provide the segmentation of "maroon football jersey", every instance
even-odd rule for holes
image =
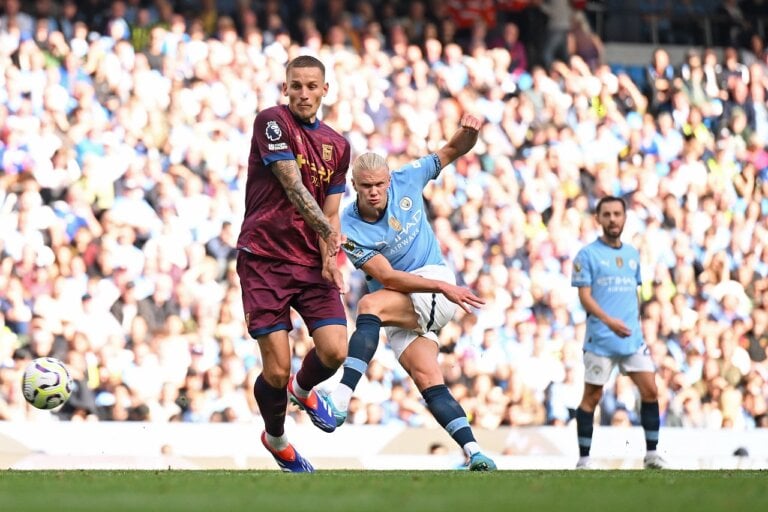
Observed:
[[[346,176],[350,161],[350,146],[347,140],[319,119],[308,125],[294,117],[287,106],[275,106],[260,112],[254,121],[246,187],[246,208],[238,243],[238,248],[260,256],[315,267],[321,265],[318,236],[290,201],[281,184],[268,167],[273,162],[283,160],[296,160],[303,182],[322,210],[326,196],[345,192]]]

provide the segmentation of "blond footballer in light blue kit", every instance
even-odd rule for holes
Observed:
[[[357,202],[348,205],[342,213],[342,224],[348,243],[344,248],[355,267],[359,268],[377,254],[384,255],[395,270],[412,271],[430,265],[445,265],[439,244],[430,225],[425,207],[422,191],[429,181],[438,177],[441,170],[440,160],[437,154],[433,153],[407,164],[403,167],[390,173],[390,183],[385,213],[380,219],[370,222],[361,217]],[[375,291],[381,288],[382,284],[370,279],[367,284],[370,291]]]
[[[657,386],[655,382],[655,367],[641,332],[638,288],[640,284],[640,258],[637,249],[623,242],[621,237],[626,219],[626,204],[622,198],[607,196],[598,201],[595,214],[603,232],[599,238],[579,251],[573,262],[572,285],[578,288],[579,299],[587,314],[587,325],[584,343],[585,384],[582,400],[576,412],[577,431],[580,454],[577,468],[590,468],[592,464],[589,457],[593,432],[594,412],[602,396],[604,386],[608,381],[615,366],[628,375],[639,389],[641,400],[640,419],[645,433],[646,453],[644,464],[646,468],[661,469],[666,467],[666,462],[656,453],[660,424]]]
[[[434,153],[414,161],[391,173],[386,213],[376,222],[369,222],[361,218],[357,202],[352,203],[343,211],[341,223],[348,241],[342,247],[356,268],[361,268],[373,257],[379,254],[385,257],[394,269],[433,279],[455,284],[455,275],[446,265],[428,218],[422,194],[424,186],[439,175],[441,169],[439,157]],[[437,333],[454,315],[457,306],[442,294],[428,293],[411,293],[411,300],[419,319],[417,329],[405,329],[395,326],[386,326],[385,330],[391,347],[398,359],[408,345],[420,335],[437,342]],[[367,276],[366,283],[369,291],[374,292],[384,287],[374,276]]]
[[[357,194],[356,201],[345,209],[341,218],[342,231],[348,239],[342,247],[355,266],[365,272],[369,291],[358,303],[356,329],[352,336],[341,382],[329,399],[340,426],[345,421],[350,397],[376,351],[381,326],[385,327],[390,346],[424,398],[431,413],[464,451],[472,471],[496,470],[496,464],[480,450],[464,411],[445,385],[438,361],[437,331],[451,319],[457,306],[468,312],[485,303],[468,289],[455,285],[455,277],[444,261],[435,235],[429,223],[422,195],[424,186],[439,175],[442,168],[470,150],[477,141],[481,121],[465,114],[458,130],[445,145],[433,153],[390,173],[385,159],[376,153],[366,153],[357,158],[352,167],[353,185]]]

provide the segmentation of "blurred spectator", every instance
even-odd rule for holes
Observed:
[[[572,26],[572,22],[573,10],[571,6],[571,0],[540,0],[540,9],[547,15],[546,32],[547,35],[545,45],[543,48],[543,62],[546,67],[550,67],[555,60],[567,61],[569,56],[568,49],[568,36]]]
[[[657,48],[653,53],[651,62],[646,68],[646,89],[644,92],[649,100],[649,108],[653,113],[657,113],[668,108],[671,99],[673,81],[675,72],[670,60],[668,52],[662,48]]]
[[[509,54],[510,59],[507,70],[512,74],[514,78],[519,78],[523,73],[527,72],[528,66],[528,60],[525,45],[519,40],[519,28],[514,22],[505,22],[500,36],[491,39],[488,45],[489,48],[504,48]]]
[[[715,41],[718,46],[739,46],[744,43],[748,33],[752,28],[751,22],[742,9],[739,0],[721,0],[720,4],[715,11],[715,19],[714,30],[716,34]]]
[[[600,37],[594,33],[583,11],[577,11],[572,14],[571,21],[571,27],[567,36],[567,41],[568,55],[574,55],[578,56],[588,65],[590,69],[595,70],[604,62],[604,50],[603,43]]]
[[[20,33],[22,37],[28,38],[32,36],[35,23],[35,19],[26,12],[21,11],[21,3],[17,0],[5,0],[4,5],[4,11],[0,18],[0,32],[9,32],[11,27],[15,27]]]
[[[218,235],[210,239],[205,245],[207,254],[215,259],[219,268],[218,281],[224,277],[230,262],[235,261],[237,236],[233,224],[228,221],[222,222],[221,230]]]
[[[137,305],[137,313],[146,320],[150,332],[157,332],[164,326],[170,317],[179,314],[179,309],[178,304],[173,295],[173,282],[171,277],[164,274],[156,276],[154,284],[154,289],[149,296],[141,299]]]

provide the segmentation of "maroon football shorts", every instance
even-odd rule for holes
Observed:
[[[288,262],[264,258],[242,250],[238,252],[237,269],[241,284],[244,310],[249,333],[254,338],[279,330],[289,331],[293,328],[290,317],[290,308],[293,307],[303,319],[311,335],[315,329],[327,325],[346,325],[346,316],[338,288],[321,276],[321,268],[312,268]]]

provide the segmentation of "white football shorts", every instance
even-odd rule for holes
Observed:
[[[635,353],[628,356],[620,356],[610,357],[597,355],[591,352],[585,351],[583,357],[586,383],[598,386],[602,386],[606,384],[611,376],[613,368],[617,366],[619,370],[623,374],[635,372],[656,372],[655,365],[651,357],[649,348],[644,343]]]
[[[409,330],[398,327],[386,326],[385,330],[390,346],[398,360],[407,347],[418,337],[422,336],[438,343],[437,332],[451,320],[458,306],[439,293],[412,293],[410,296],[418,317],[419,331]],[[454,273],[447,267],[443,265],[428,265],[411,272],[422,277],[456,284]]]

